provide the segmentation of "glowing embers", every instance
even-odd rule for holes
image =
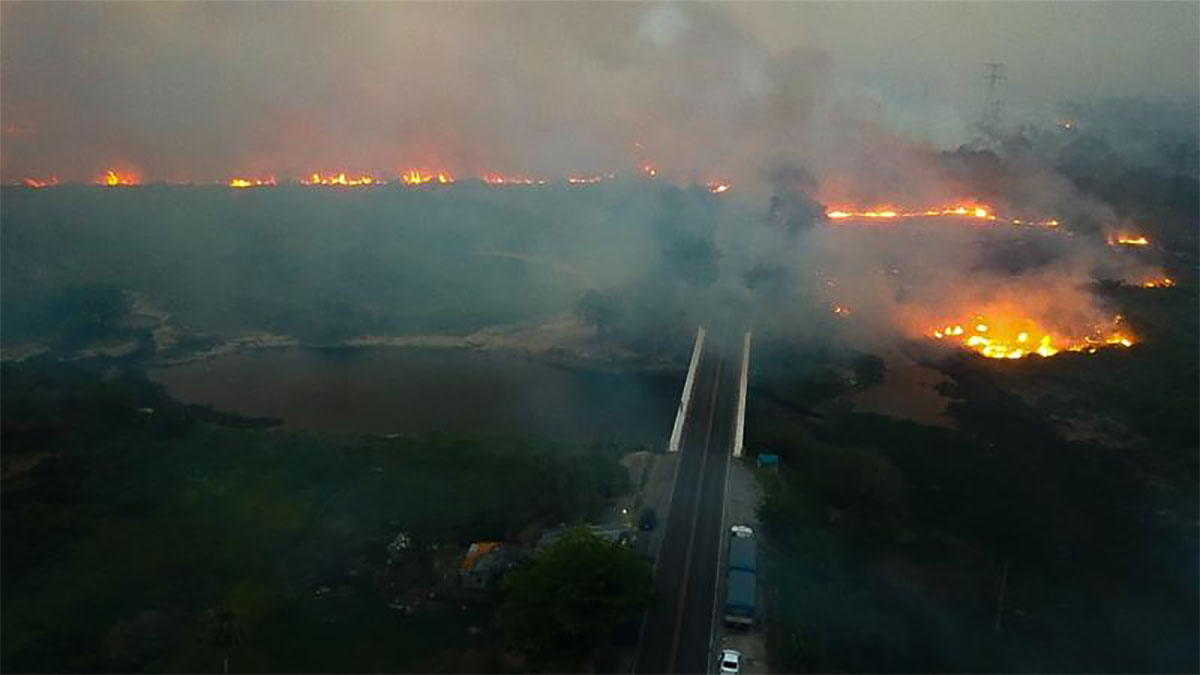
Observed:
[[[596,184],[605,181],[615,180],[617,174],[611,172],[607,173],[588,176],[574,175],[567,176],[567,181],[569,185],[583,185]]]
[[[140,178],[131,173],[108,169],[103,176],[96,181],[97,184],[110,187],[125,186],[135,186],[140,184]]]
[[[506,175],[492,172],[484,174],[481,178],[484,182],[490,185],[500,186],[507,185],[545,185],[547,181],[540,179],[534,179],[524,175]]]
[[[451,173],[447,171],[427,171],[416,169],[409,169],[400,175],[400,180],[404,185],[413,186],[436,183],[437,184],[449,184],[453,183],[455,179]]]
[[[271,187],[276,186],[276,180],[274,176],[270,176],[264,179],[236,178],[231,179],[227,184],[228,187],[233,188]]]
[[[706,185],[708,191],[713,194],[721,194],[730,190],[732,186],[727,183],[715,182],[711,182]]]
[[[652,165],[648,163],[642,165],[641,169],[643,173],[646,177],[653,178],[658,175],[658,169]]]
[[[948,322],[930,331],[929,335],[935,339],[953,342],[989,358],[1004,359],[1018,359],[1035,354],[1044,357],[1052,356],[1062,351],[1093,353],[1103,347],[1113,346],[1130,347],[1134,342],[1133,336],[1124,329],[1119,315],[1106,325],[1094,326],[1081,336],[1071,337],[1044,328],[1032,319],[1018,315],[993,312],[975,315],[970,321]]]
[[[45,179],[27,178],[23,179],[22,184],[26,187],[33,189],[38,189],[58,185],[59,182],[56,176],[51,176]]]
[[[1139,285],[1144,288],[1167,288],[1175,286],[1175,281],[1168,277],[1165,277],[1144,281]]]
[[[971,204],[961,204],[940,208],[905,211],[889,206],[880,206],[865,210],[858,210],[848,207],[840,207],[827,210],[825,214],[828,219],[835,221],[865,220],[870,221],[918,218],[947,217],[991,222],[995,221],[1017,225],[1029,225],[1045,227],[1058,227],[1059,221],[1054,219],[1046,220],[1025,220],[1014,218],[1004,218],[997,216],[991,208],[985,205]]]
[[[1115,235],[1110,235],[1107,243],[1111,246],[1146,246],[1150,244],[1150,240],[1143,235],[1137,235],[1124,233],[1120,233]]]
[[[300,180],[301,184],[312,186],[337,186],[356,187],[378,185],[384,184],[384,182],[365,174],[358,177],[349,177],[343,172],[335,175],[333,174],[323,175],[319,173],[313,173],[309,178]]]

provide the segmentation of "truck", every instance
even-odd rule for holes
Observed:
[[[756,547],[754,538],[735,537],[730,538],[728,554],[728,569],[733,570],[740,570],[756,574]]]
[[[724,611],[724,621],[728,626],[748,627],[754,625],[756,613],[756,588],[757,584],[756,545],[751,528],[735,526],[731,531],[728,550],[727,563],[726,596]]]
[[[756,612],[756,577],[755,573],[742,570],[729,570],[726,587],[726,598],[724,612],[724,620],[727,625],[739,627],[749,627],[754,624]]]

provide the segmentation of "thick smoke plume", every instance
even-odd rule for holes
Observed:
[[[549,261],[569,250],[573,264],[603,269],[597,288],[640,282],[640,315],[689,321],[719,314],[730,303],[752,306],[759,320],[784,319],[801,335],[833,306],[844,306],[862,335],[923,336],[939,319],[1010,305],[1071,333],[1112,315],[1088,290],[1098,276],[1135,282],[1155,276],[1154,262],[1116,256],[1103,242],[1105,235],[1137,227],[1119,220],[1109,206],[1084,196],[1038,154],[1017,144],[992,152],[946,152],[892,130],[888,97],[841,86],[829,51],[813,47],[772,48],[725,7],[699,4],[310,5],[299,8],[264,4],[36,5],[4,5],[4,133],[0,169],[6,182],[31,174],[90,182],[107,167],[129,169],[152,181],[222,182],[232,175],[300,177],[315,171],[370,172],[390,179],[409,167],[444,169],[460,177],[495,172],[553,178],[613,171],[636,176],[654,166],[659,184],[734,183],[732,196],[714,216],[679,195],[570,212],[579,224],[627,223],[622,244],[589,234],[570,244],[551,238],[528,242],[521,254]],[[1009,218],[1061,220],[1055,231],[945,221],[881,226],[832,225],[823,216],[830,207],[923,209],[980,203]],[[60,52],[70,56],[44,61],[41,55]],[[495,245],[483,254],[511,253]],[[201,213],[190,226],[207,227]],[[77,44],[94,48],[84,59]]]

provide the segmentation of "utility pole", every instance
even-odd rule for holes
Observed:
[[[1004,63],[990,62],[985,64],[988,73],[983,77],[988,85],[987,96],[980,124],[980,129],[989,140],[994,140],[999,130],[1003,106],[1003,102],[1000,93],[1000,85],[1006,78],[1004,71]]]

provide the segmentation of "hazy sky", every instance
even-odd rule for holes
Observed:
[[[1008,116],[1050,121],[1056,103],[1074,98],[1124,96],[1200,96],[1200,3],[995,2],[991,3],[575,4],[97,3],[5,3],[0,7],[0,113],[3,123],[0,170],[5,181],[54,174],[65,180],[89,180],[108,165],[132,169],[153,180],[219,180],[244,173],[297,176],[318,170],[373,171],[390,177],[407,166],[446,168],[462,174],[496,171],[555,175],[631,169],[650,161],[687,180],[740,177],[777,158],[827,156],[846,119],[946,146],[961,143],[984,103],[984,62],[1005,62]]]

